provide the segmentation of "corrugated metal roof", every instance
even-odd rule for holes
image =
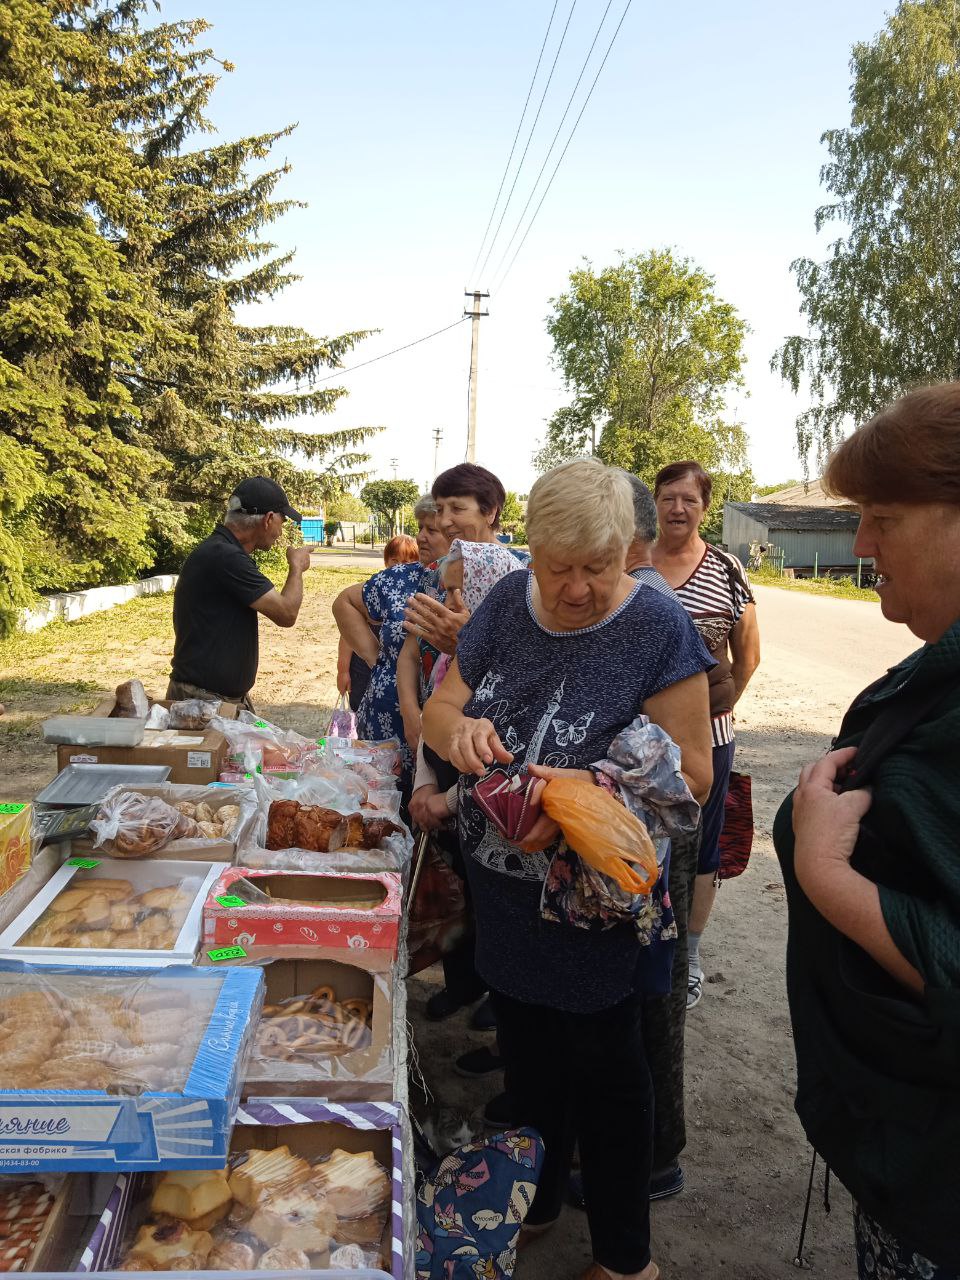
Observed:
[[[854,530],[859,522],[859,513],[854,509],[844,508],[788,505],[765,503],[731,503],[727,505],[764,524],[768,530]]]

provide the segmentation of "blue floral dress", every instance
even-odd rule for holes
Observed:
[[[432,576],[430,570],[416,562],[397,565],[376,574],[365,583],[362,590],[363,602],[372,621],[380,623],[380,654],[371,672],[369,684],[357,712],[359,737],[372,740],[383,740],[395,737],[401,742],[405,771],[412,768],[412,760],[405,742],[396,681],[398,655],[407,635],[403,628],[404,611],[409,597],[424,589],[424,582]]]

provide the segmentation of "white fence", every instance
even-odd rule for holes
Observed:
[[[175,573],[156,576],[132,583],[94,588],[83,591],[59,593],[45,597],[37,607],[23,613],[21,624],[24,630],[31,632],[39,630],[55,620],[74,621],[142,596],[166,593],[174,589],[177,579]]]

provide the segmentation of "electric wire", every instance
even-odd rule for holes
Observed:
[[[480,269],[480,276],[485,271],[501,229],[527,155],[553,76],[577,2],[577,0],[572,0],[571,5],[555,56],[525,146],[513,178],[509,194],[501,212],[499,221]]]
[[[341,368],[331,375],[315,380],[319,383],[327,382],[338,379],[344,375],[355,371],[411,348],[448,331],[463,323],[470,316],[464,315],[452,323],[431,333],[368,360],[352,366]]]
[[[568,100],[535,180],[509,240],[501,256],[493,275],[495,280],[499,274],[519,233],[530,205],[536,194],[538,186],[558,140],[600,36],[601,32],[614,0],[608,0]]]
[[[554,1],[547,28],[540,50],[533,75],[530,82],[520,119],[517,127],[491,212],[488,219],[479,248],[468,278],[472,279],[484,249],[486,242],[504,187],[530,101],[559,2],[559,0]]]
[[[571,143],[611,51],[622,27],[633,0],[628,0],[582,106],[552,173],[516,250],[505,271],[495,286],[501,290],[526,241]]]

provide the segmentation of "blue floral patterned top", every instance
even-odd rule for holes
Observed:
[[[397,565],[377,573],[364,584],[362,591],[363,602],[372,621],[380,623],[380,654],[371,672],[369,684],[357,713],[360,738],[380,740],[396,737],[401,741],[405,769],[412,769],[412,760],[405,743],[396,682],[397,660],[406,635],[402,625],[406,604],[410,596],[423,590],[425,582],[434,572],[416,562]]]

